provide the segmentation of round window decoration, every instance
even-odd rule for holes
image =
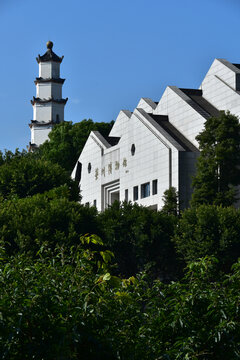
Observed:
[[[134,156],[136,148],[135,149],[135,144],[132,144],[131,148],[131,152],[132,156]]]
[[[88,172],[90,175],[91,171],[91,163],[88,163]]]

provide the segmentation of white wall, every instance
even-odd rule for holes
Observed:
[[[186,101],[188,97],[177,88],[175,87],[167,87],[162,97],[159,102],[154,114],[164,115],[168,115],[169,121],[189,140],[198,148],[198,144],[195,138],[203,128],[206,118],[201,115]],[[181,92],[181,96],[179,95]]]
[[[48,122],[51,121],[52,117],[52,109],[51,102],[44,104],[39,104],[35,103],[33,106],[33,114],[34,118],[33,120]]]
[[[60,63],[54,62],[48,61],[50,62],[43,62],[39,63],[39,77],[41,77],[46,79],[51,78],[59,78],[60,76]]]
[[[33,126],[31,129],[31,142],[32,144],[36,144],[38,146],[40,145],[48,139],[48,135],[51,130],[52,130],[52,126],[45,127],[41,127]]]
[[[46,82],[48,83],[37,83],[36,90],[36,96],[42,99],[47,99],[52,97],[55,99],[61,99],[62,97],[62,84],[56,83]]]
[[[240,117],[240,97],[239,93],[235,91],[233,87],[235,83],[236,78],[236,74],[226,66],[217,60],[215,60],[213,64],[202,83],[201,86],[203,92],[203,96],[213,105],[220,110],[229,110],[233,114]]]

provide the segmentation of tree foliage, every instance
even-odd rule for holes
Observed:
[[[208,255],[213,255],[218,259],[221,270],[228,271],[233,263],[240,257],[240,211],[236,210],[232,207],[224,208],[211,205],[202,205],[197,208],[192,208],[185,211],[180,219],[174,239],[177,251],[186,262],[190,262],[195,261],[199,258]]]
[[[136,278],[122,279],[111,275],[111,252],[100,249],[102,242],[95,236],[82,239],[85,246],[72,247],[70,253],[63,247],[56,248],[54,252],[43,246],[35,260],[23,253],[9,258],[2,247],[1,252],[0,292],[1,312],[0,331],[1,335],[0,344],[1,358],[6,360],[25,359],[110,359],[130,360],[169,359],[203,359],[207,360],[238,359],[240,355],[240,325],[238,309],[240,278],[240,263],[235,264],[231,276],[215,277],[215,258],[204,258],[189,265],[182,281],[163,284],[159,280],[150,285],[145,274],[140,275]]]
[[[178,193],[174,187],[171,187],[165,191],[163,195],[163,200],[164,204],[162,208],[162,212],[167,213],[165,214],[177,216],[179,213],[179,197]]]
[[[205,128],[196,138],[199,143],[199,147],[201,152],[197,164],[197,173],[193,180],[193,184],[194,190],[192,198],[192,205],[196,206],[200,204],[211,204],[227,206],[232,205],[236,200],[236,191],[234,187],[240,184],[240,154],[239,150],[240,146],[240,126],[238,118],[228,112],[221,112],[219,118],[213,117],[208,119],[205,123]]]
[[[90,119],[88,120],[82,120],[81,122],[72,124],[72,122],[63,122],[55,126],[49,135],[49,140],[40,146],[38,156],[53,163],[58,164],[63,168],[69,172],[73,170],[75,164],[80,154],[91,131],[99,131],[103,136],[107,136],[112,128],[113,122],[107,123],[95,123]]]
[[[112,250],[115,254],[116,261],[119,267],[118,270],[123,276],[129,276],[143,270],[147,263],[151,268],[152,272],[157,276],[166,278],[170,278],[175,275],[179,265],[176,259],[174,247],[171,241],[171,237],[173,236],[176,219],[174,216],[169,216],[161,212],[152,211],[139,205],[125,202],[123,203],[116,202],[108,209],[98,215],[99,223],[101,230],[101,235],[107,247]]]
[[[0,195],[6,199],[12,196],[16,196],[21,198],[34,195],[39,193],[43,193],[55,187],[58,187],[66,184],[71,190],[72,199],[78,200],[79,196],[79,193],[77,185],[69,176],[67,172],[57,164],[54,164],[46,160],[36,158],[32,153],[18,153],[11,156],[9,154],[3,158],[3,162],[0,168]]]
[[[69,192],[68,188],[63,186],[43,194],[39,194],[22,199],[14,198],[10,200],[0,202],[0,239],[5,243],[9,253],[26,252],[34,255],[44,244],[53,249],[58,245],[64,244],[70,248],[70,247],[79,243],[80,236],[90,232],[97,233],[96,208],[85,207],[74,201],[69,201]]]

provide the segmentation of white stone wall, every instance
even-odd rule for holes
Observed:
[[[81,182],[80,191],[82,198],[82,203],[88,203],[92,206],[94,205],[94,200],[96,200],[97,208],[101,211],[101,200],[102,202],[101,193],[101,174],[102,162],[101,149],[91,135],[89,137],[79,159],[82,164]],[[88,172],[88,164],[91,164],[91,173]]]
[[[224,59],[215,59],[209,70],[206,75],[200,88],[203,89],[202,85],[206,82],[209,76],[214,76],[212,75],[219,77],[219,78],[233,89],[236,90],[236,74],[240,74],[240,70],[237,68],[232,64],[226,60]]]
[[[36,97],[38,97],[42,99],[48,99],[52,97],[55,99],[61,99],[62,97],[62,84],[49,82],[45,83],[37,83],[36,90]]]
[[[213,105],[220,110],[228,110],[236,116],[240,116],[240,97],[239,93],[234,90],[234,86],[236,77],[236,73],[235,73],[226,66],[217,60],[215,60],[212,66],[206,76],[201,85],[201,89],[203,90],[203,96]]]
[[[48,135],[51,130],[52,130],[52,126],[45,127],[41,127],[33,126],[31,129],[31,142],[32,144],[36,144],[38,146],[45,142],[48,138]]]
[[[169,171],[171,165],[172,169],[172,185],[178,187],[178,176],[174,173],[178,165],[177,152],[172,151],[172,146],[165,138],[162,143],[156,135],[157,131],[152,127],[151,130],[146,126],[149,126],[148,121],[139,121],[140,114],[136,112],[132,115],[127,133],[122,138],[119,144],[120,146],[120,199],[122,202],[125,198],[125,190],[128,189],[128,196],[129,200],[133,201],[133,187],[138,185],[139,199],[137,203],[147,206],[157,205],[159,209],[162,205],[162,196],[164,191],[169,188],[170,182]],[[141,185],[150,182],[150,196],[145,198],[141,198]],[[158,192],[156,195],[152,195],[152,180],[158,180]],[[131,154],[131,147],[133,143],[136,149],[134,157]],[[126,159],[127,164],[124,168],[123,164]],[[170,156],[172,156],[172,165],[170,163]]]
[[[59,122],[64,121],[64,104],[61,104],[55,103],[53,101],[52,106],[52,115],[51,119],[55,122],[57,120],[57,116],[58,114]]]
[[[45,79],[54,78],[59,78],[60,76],[60,63],[54,62],[48,61],[50,62],[41,62],[39,65],[39,77],[41,77]]]
[[[189,140],[198,148],[198,144],[195,138],[203,128],[206,118],[197,112],[187,101],[189,98],[176,87],[167,87],[154,112],[154,114],[164,115],[168,115],[169,121]],[[179,90],[179,93],[176,91]],[[181,93],[181,96],[178,94]]]
[[[126,110],[121,110],[116,120],[115,121],[114,125],[109,134],[109,136],[116,137],[120,137],[125,133],[128,126],[128,123],[131,116],[131,112]]]
[[[153,113],[157,106],[157,104],[150,99],[148,98],[141,98],[136,108],[140,108],[147,112],[148,113]]]
[[[41,104],[35,103],[33,107],[33,114],[34,118],[33,120],[48,122],[51,121],[52,117],[52,109],[51,102],[45,104]]]

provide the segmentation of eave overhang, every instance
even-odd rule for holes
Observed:
[[[45,54],[41,56],[39,54],[38,57],[36,59],[38,63],[45,62],[56,62],[61,63],[64,57],[65,56],[60,57],[55,54],[52,50],[53,49],[48,49]]]
[[[35,81],[34,80],[35,85],[39,83],[48,83],[50,82],[63,84],[65,81],[65,79],[57,78],[58,79],[51,78],[47,78],[37,77]]]
[[[68,98],[64,99],[55,99],[52,97],[48,99],[43,99],[37,98],[33,96],[33,100],[31,100],[31,104],[33,105],[38,104],[46,104],[51,102],[59,104],[64,104],[65,106],[66,102],[67,104]]]
[[[52,121],[44,122],[40,122],[36,120],[31,120],[31,124],[30,122],[29,127],[31,128],[35,126],[39,127],[43,127],[51,125],[52,125],[56,124]]]

